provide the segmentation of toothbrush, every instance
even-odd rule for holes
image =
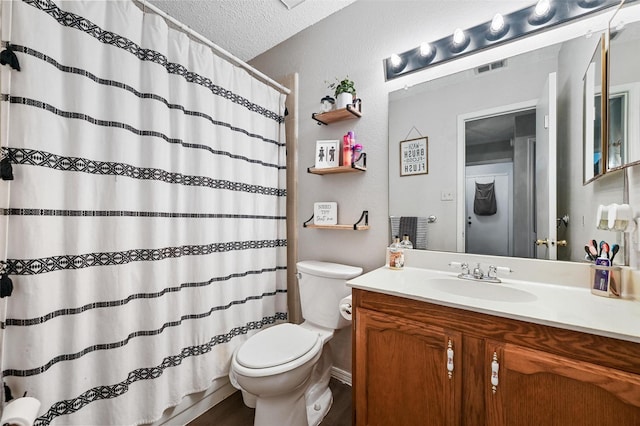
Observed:
[[[612,252],[610,259],[611,263],[613,263],[614,258],[617,253],[618,253],[619,249],[620,248],[618,244],[614,244],[612,247],[611,254]]]
[[[610,247],[609,249],[609,244],[605,242],[602,242],[601,247],[601,255],[600,257],[604,258],[609,259],[609,253]]]
[[[602,256],[603,248],[604,245],[607,244],[604,240],[600,241],[599,248],[598,257],[600,257]]]
[[[587,245],[584,246],[588,259],[592,261],[595,261],[595,257],[592,252],[593,250],[595,253],[595,249],[591,246],[587,244]]]
[[[594,260],[598,257],[598,251],[597,247],[598,247],[596,240],[592,239],[594,240],[591,240],[588,246],[591,254],[593,256]]]

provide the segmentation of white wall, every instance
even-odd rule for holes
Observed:
[[[387,139],[388,92],[435,78],[574,37],[604,26],[609,17],[602,15],[493,49],[385,83],[382,60],[394,53],[411,49],[423,41],[435,40],[450,34],[455,27],[467,28],[492,18],[496,12],[507,13],[532,4],[532,0],[454,1],[360,0],[252,60],[251,65],[275,79],[296,71],[300,74],[299,176],[298,183],[300,189],[298,226],[299,230],[299,259],[315,259],[358,265],[369,271],[383,264],[388,230],[388,189]],[[315,140],[337,138],[352,129],[368,155],[368,171],[362,174],[318,176],[306,173],[306,167],[313,165]],[[311,113],[319,111],[320,99],[328,93],[325,81],[347,75],[355,81],[358,95],[363,101],[363,118],[320,127],[311,118]],[[302,229],[302,222],[312,216],[313,201],[338,201],[340,223],[355,221],[364,209],[369,210],[370,230],[363,232]],[[349,327],[336,335],[333,341],[334,365],[351,372],[351,336]],[[443,160],[432,154],[430,165]],[[640,209],[640,195],[637,202]]]

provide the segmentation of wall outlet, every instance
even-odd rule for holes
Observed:
[[[441,191],[441,201],[453,201],[454,199],[454,192],[449,190],[445,191]]]

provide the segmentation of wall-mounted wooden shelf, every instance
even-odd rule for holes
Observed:
[[[322,229],[348,230],[353,230],[360,231],[369,229],[368,220],[368,211],[364,210],[362,214],[358,221],[352,225],[343,224],[331,225],[315,225],[312,223],[308,223],[313,220],[314,216],[312,215],[310,219],[303,223],[303,227],[307,228]],[[364,221],[363,225],[360,223]]]
[[[320,168],[310,167],[307,169],[308,173],[320,175],[332,174],[347,173],[352,173],[365,172],[367,168],[366,167],[366,153],[363,152],[354,163],[349,166],[343,166],[327,168]]]
[[[320,168],[320,169],[313,167],[308,167],[308,173],[322,175],[330,174],[347,173],[362,172],[366,171],[366,167],[355,165],[350,166],[344,166],[328,168]]]
[[[313,113],[312,118],[318,122],[318,125],[327,125],[336,122],[352,119],[359,118],[362,116],[361,107],[361,99],[356,99],[353,104],[350,104],[345,108],[338,109],[331,111],[323,113]]]

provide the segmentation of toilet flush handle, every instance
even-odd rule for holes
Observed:
[[[296,277],[298,280],[302,278],[300,277],[302,277],[300,272],[297,272],[296,275]]]

